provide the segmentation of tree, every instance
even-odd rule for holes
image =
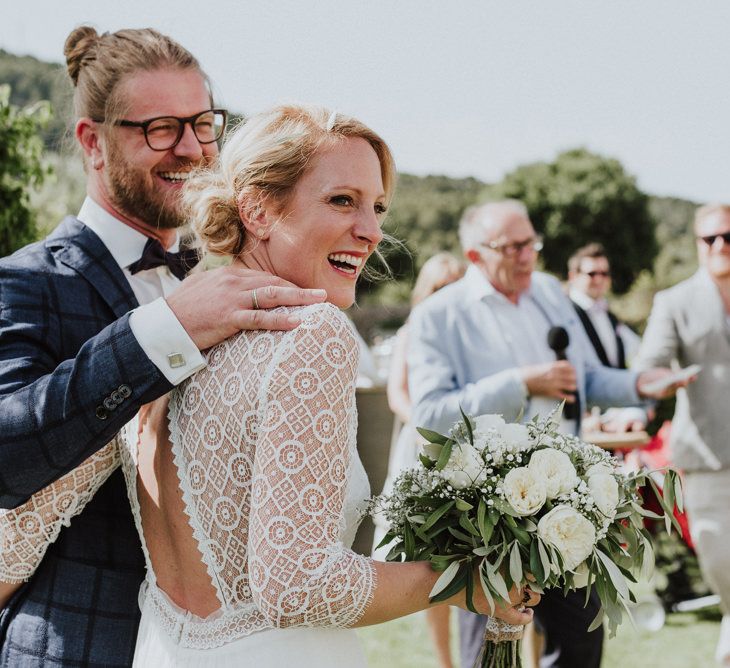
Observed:
[[[36,230],[34,217],[29,200],[29,191],[31,187],[39,187],[48,171],[41,161],[43,143],[39,133],[50,115],[48,103],[40,103],[24,109],[20,109],[10,104],[10,87],[3,84],[0,88],[0,256],[8,255],[18,248],[34,240]]]
[[[48,100],[54,112],[52,116],[44,126],[41,134],[47,149],[57,151],[62,149],[67,140],[73,137],[67,133],[73,115],[72,110],[73,87],[65,68],[62,64],[45,62],[30,56],[18,56],[0,49],[0,81],[11,86],[10,103],[20,107],[25,107],[41,100]]]
[[[398,282],[397,286],[390,282],[362,282],[358,293],[372,301],[383,298],[387,301],[407,302],[411,287],[420,268],[429,257],[440,251],[450,251],[461,257],[458,236],[458,223],[465,208],[474,203],[486,184],[473,178],[458,179],[434,175],[422,177],[406,174],[399,174],[395,196],[385,222],[384,231],[401,242],[394,246],[383,244],[385,255],[394,279]]]
[[[642,270],[651,269],[658,250],[655,234],[655,221],[650,212],[648,196],[638,189],[634,177],[626,173],[619,161],[601,156],[581,148],[559,154],[553,163],[540,162],[523,166],[506,175],[501,182],[484,190],[490,199],[515,198],[525,203],[537,232],[544,234],[546,242],[542,257],[546,270],[563,277],[567,276],[567,260],[576,249],[590,242],[599,242],[603,244],[611,261],[614,291],[619,294],[625,293]]]

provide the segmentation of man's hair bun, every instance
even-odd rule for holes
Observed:
[[[69,75],[75,87],[77,84],[82,67],[95,58],[94,54],[100,37],[95,28],[84,25],[78,27],[71,32],[67,38],[64,47],[64,54],[66,58],[67,70]]]

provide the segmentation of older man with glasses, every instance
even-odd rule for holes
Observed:
[[[653,369],[640,376],[634,372],[603,367],[596,356],[569,301],[555,278],[535,270],[542,241],[536,234],[523,203],[511,200],[490,203],[467,210],[459,225],[460,242],[470,265],[463,279],[446,287],[415,308],[410,317],[409,387],[413,403],[413,424],[444,432],[459,418],[461,408],[469,414],[501,413],[508,420],[548,414],[560,401],[607,406],[638,404],[642,386],[651,380],[671,373],[665,369]],[[571,592],[565,598],[559,590],[545,595],[535,614],[546,635],[546,651],[540,666],[591,668],[600,665],[603,631],[586,632],[599,608],[595,594],[585,608],[585,591]],[[461,658],[463,668],[471,668],[476,658],[486,619],[471,613],[460,614]],[[560,326],[569,334],[565,351],[557,351],[549,331]],[[562,429],[573,434],[579,429],[580,413],[563,420]]]
[[[700,267],[692,277],[656,295],[635,367],[645,368],[658,364],[676,363],[682,367],[702,366],[696,382],[678,395],[670,438],[671,462],[685,473],[685,501],[702,573],[713,590],[720,596],[723,617],[716,655],[719,665],[730,666],[730,523],[730,442],[728,436],[728,398],[730,394],[730,205],[710,204],[699,208],[695,213],[694,230]]]

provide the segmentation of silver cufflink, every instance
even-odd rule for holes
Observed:
[[[168,363],[171,368],[178,368],[186,365],[186,361],[184,355],[180,353],[173,353],[167,355]]]

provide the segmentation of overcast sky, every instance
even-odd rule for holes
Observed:
[[[205,2],[145,0],[31,0],[2,0],[0,11],[0,48],[61,63],[63,42],[71,28],[89,22],[101,30],[151,26],[170,34],[195,54],[214,81],[219,100],[230,109],[251,113],[285,100],[315,102],[355,115],[369,124],[390,142],[400,170],[418,174],[437,173],[494,181],[519,164],[553,158],[560,150],[580,146],[620,159],[642,188],[653,194],[681,196],[698,201],[730,201],[730,3],[726,0],[564,0],[521,1],[337,0],[222,0]]]

